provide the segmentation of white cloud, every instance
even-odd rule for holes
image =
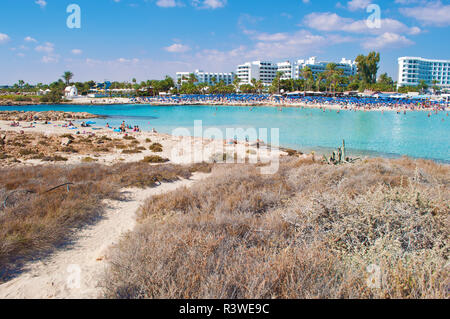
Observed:
[[[255,36],[256,39],[262,41],[281,41],[286,40],[290,37],[289,36],[287,33],[273,33],[275,34],[260,33]]]
[[[50,55],[43,56],[41,61],[44,63],[48,64],[49,63],[55,63],[59,62],[59,55],[58,55],[48,54]]]
[[[172,7],[176,7],[177,5],[176,1],[174,0],[158,0],[156,3],[157,6],[167,8]]]
[[[116,62],[123,63],[131,63],[135,64],[139,62],[139,59],[135,58],[132,59],[120,58],[116,60],[118,61]]]
[[[400,11],[403,15],[414,18],[420,22],[424,25],[431,26],[439,26],[441,27],[450,25],[450,5],[443,5],[440,0],[435,2],[431,2],[425,5],[411,8],[400,8]]]
[[[48,3],[44,0],[38,0],[34,2],[37,4],[42,8],[45,8],[47,4]]]
[[[422,4],[426,4],[427,2],[427,0],[395,0],[395,3],[400,4],[406,5],[415,4],[421,3]]]
[[[54,49],[54,44],[49,42],[47,42],[42,45],[37,46],[34,51],[40,52],[46,54],[42,57],[41,61],[46,64],[51,63],[55,63],[59,62],[60,55],[54,53],[55,47]]]
[[[289,57],[295,57],[302,56],[318,52],[324,48],[339,43],[354,41],[354,39],[349,37],[333,36],[335,35],[329,36],[316,35],[306,30],[299,30],[299,31],[289,34],[256,35],[255,38],[259,40],[255,45],[253,49],[249,51],[249,56],[256,58],[260,57],[266,59],[279,59]]]
[[[75,49],[71,50],[71,53],[75,55],[79,55],[83,53],[83,51],[79,49]]]
[[[396,48],[408,46],[414,44],[414,42],[399,34],[386,32],[378,37],[366,40],[362,45],[365,49],[370,50],[379,50],[385,48]]]
[[[366,9],[372,1],[370,0],[352,0],[347,3],[347,6],[350,11],[354,11],[364,9]]]
[[[37,42],[37,40],[29,36],[28,36],[23,40],[26,42]]]
[[[247,61],[258,59],[283,59],[304,56],[310,54],[321,52],[324,48],[339,43],[354,41],[354,38],[337,36],[332,35],[327,37],[313,34],[306,30],[301,30],[291,33],[276,33],[272,34],[253,31],[250,38],[256,42],[251,46],[243,46],[227,51],[221,51],[213,49],[203,50],[195,54],[192,60],[193,64],[201,62],[201,68],[209,67],[217,70],[221,66],[222,71],[225,66],[235,68],[237,64]]]
[[[39,52],[51,53],[54,52],[54,44],[49,42],[47,42],[43,45],[40,45],[35,48],[36,51]]]
[[[421,29],[417,27],[409,27],[397,20],[388,18],[384,19],[381,19],[381,28],[370,28],[367,24],[366,20],[355,20],[348,18],[341,17],[335,13],[326,12],[324,13],[312,13],[306,16],[305,15],[304,24],[310,28],[321,31],[329,31],[327,32],[340,31],[362,34],[364,33],[371,34],[383,34],[387,32],[396,33],[404,33],[412,35],[415,35],[421,32]]]
[[[227,0],[192,0],[192,4],[194,7],[198,7],[200,9],[216,9],[225,7],[227,3]]]
[[[169,52],[174,53],[183,53],[189,51],[191,48],[189,46],[178,43],[174,43],[173,45],[166,47],[164,49]]]
[[[10,37],[6,34],[0,33],[0,44],[8,42],[10,39]]]

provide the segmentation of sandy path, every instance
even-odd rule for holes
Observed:
[[[150,196],[168,192],[183,186],[189,187],[196,181],[205,178],[209,174],[197,173],[189,180],[183,180],[172,183],[167,183],[155,188],[143,189],[126,189],[129,199],[128,201],[104,201],[107,207],[103,218],[96,224],[85,228],[79,231],[73,245],[68,248],[58,251],[47,259],[30,263],[22,274],[7,283],[0,285],[0,299],[11,298],[11,299],[20,298],[32,299],[39,298],[98,298],[101,289],[97,287],[97,280],[103,273],[106,266],[105,255],[108,247],[117,243],[123,234],[133,229],[135,222],[135,213],[143,202]],[[72,279],[79,277],[79,288]]]

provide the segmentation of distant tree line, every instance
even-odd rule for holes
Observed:
[[[279,71],[269,87],[253,78],[249,84],[240,84],[240,80],[237,76],[231,84],[227,85],[223,80],[218,81],[214,76],[211,80],[212,84],[204,83],[199,83],[194,73],[179,79],[177,85],[171,77],[167,76],[162,80],[149,80],[138,83],[134,77],[130,82],[113,81],[109,89],[135,89],[133,95],[140,96],[158,95],[162,92],[177,94],[222,94],[239,92],[246,93],[275,93],[301,91],[311,91],[333,93],[347,91],[361,91],[368,90],[390,92],[397,91],[397,85],[386,72],[377,77],[380,59],[380,53],[371,52],[366,56],[361,54],[356,57],[357,69],[357,75],[345,76],[343,70],[334,63],[329,63],[324,72],[314,75],[309,66],[300,70],[300,79],[282,79],[283,74]],[[96,85],[96,81],[72,82],[74,74],[67,70],[58,80],[49,84],[39,83],[33,86],[20,80],[10,88],[0,90],[2,94],[17,92],[36,92],[49,89],[51,92],[40,98],[45,102],[59,102],[66,86],[75,84],[79,95],[87,95]],[[398,89],[399,93],[426,91],[429,87],[423,79],[417,86],[405,86]],[[435,80],[431,87],[436,91],[440,90]]]

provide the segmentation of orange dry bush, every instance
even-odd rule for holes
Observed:
[[[373,159],[353,165],[331,166],[289,159],[283,162],[278,173],[274,175],[259,175],[255,167],[236,165],[216,168],[209,179],[189,189],[183,189],[148,199],[139,212],[139,226],[111,251],[112,258],[103,283],[105,297],[114,298],[448,298],[449,279],[447,265],[449,249],[448,235],[449,191],[450,167],[426,161],[417,161],[404,158],[397,160]],[[370,264],[379,268],[379,286],[375,288],[366,284],[370,274],[366,270]]]

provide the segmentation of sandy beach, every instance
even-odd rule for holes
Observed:
[[[394,107],[390,106],[378,106],[374,108],[368,107],[344,106],[340,104],[308,103],[294,101],[290,102],[281,101],[257,101],[247,102],[225,101],[165,101],[160,101],[156,98],[152,98],[146,100],[141,98],[120,98],[118,97],[104,98],[79,97],[69,100],[63,101],[57,105],[111,105],[134,104],[139,104],[155,106],[219,106],[254,107],[303,108],[330,110],[338,111],[341,110],[360,111],[395,112],[425,111],[430,112],[435,110],[431,108],[414,107],[414,110],[408,107],[398,106]],[[18,102],[4,101],[0,100],[0,105],[10,106],[14,105],[17,106],[47,105],[52,103]],[[446,107],[444,111],[450,111],[450,107]]]
[[[65,158],[65,161],[58,161],[56,165],[68,165],[85,163],[87,158],[99,164],[112,165],[119,163],[127,163],[143,161],[147,156],[158,156],[166,159],[175,164],[189,164],[210,160],[212,155],[218,162],[224,154],[237,161],[234,156],[238,148],[244,149],[244,157],[258,157],[263,162],[279,156],[287,156],[286,152],[278,150],[266,154],[263,144],[259,149],[254,145],[249,145],[241,142],[235,145],[224,145],[224,141],[188,137],[190,146],[188,154],[180,154],[184,149],[180,144],[186,146],[186,139],[165,134],[146,132],[135,132],[119,133],[107,128],[94,127],[82,128],[79,124],[81,120],[73,121],[78,126],[75,130],[64,127],[69,121],[53,121],[49,124],[45,124],[41,121],[31,122],[20,122],[18,127],[10,127],[10,121],[0,120],[0,139],[4,141],[3,147],[8,150],[7,154],[19,154],[25,149],[38,151],[18,158],[12,156],[0,159],[1,167],[19,167],[41,165],[55,165],[55,162],[49,162],[39,158],[29,158],[43,152],[41,143],[45,142],[48,153],[43,154],[46,158],[51,154]],[[126,233],[132,231],[136,224],[136,211],[152,196],[164,194],[183,187],[190,187],[211,174],[198,172],[188,179],[184,179],[171,183],[162,183],[154,188],[125,188],[120,190],[127,200],[115,200],[109,199],[104,201],[105,211],[99,222],[76,231],[72,242],[69,247],[58,249],[49,257],[27,263],[19,274],[12,279],[0,285],[0,298],[12,299],[21,298],[100,298],[102,289],[99,285],[109,261],[108,253],[111,247],[119,243]],[[130,147],[123,149],[109,146],[99,151],[96,144],[99,143],[118,146],[126,143]],[[71,274],[80,274],[80,282],[75,286],[71,284]],[[162,146],[161,152],[154,152],[147,145],[158,143]],[[137,148],[139,152],[129,154],[123,151]],[[68,148],[76,148],[76,153],[63,151]],[[82,142],[86,140],[90,143],[84,146]],[[15,153],[15,144],[19,153]]]
[[[412,110],[406,107],[388,107],[390,106],[372,108],[366,107],[343,106],[339,104],[329,104],[317,103],[317,104],[298,102],[279,102],[275,101],[269,102],[265,101],[259,102],[256,101],[252,102],[206,101],[198,101],[188,102],[184,101],[178,102],[162,102],[154,100],[149,102],[138,99],[136,100],[128,98],[78,98],[64,104],[91,105],[103,105],[126,104],[142,104],[154,106],[218,106],[216,105],[243,107],[260,107],[297,108],[308,108],[315,109],[332,110],[336,111],[340,110],[363,111],[373,111],[384,112],[395,111],[399,112],[410,111],[434,111],[430,108],[416,108]],[[445,111],[450,111],[450,108],[446,108]]]
[[[246,143],[239,141],[235,144],[230,144],[223,140],[204,139],[199,137],[179,137],[166,134],[142,131],[138,133],[128,129],[126,133],[115,132],[111,129],[94,125],[90,127],[80,127],[81,120],[74,121],[75,127],[66,127],[69,121],[56,121],[46,125],[42,122],[20,122],[19,127],[11,127],[11,121],[0,121],[0,134],[5,142],[5,147],[17,146],[13,151],[20,151],[25,146],[21,143],[25,140],[31,155],[20,158],[16,156],[11,156],[1,159],[2,166],[38,165],[49,163],[38,157],[54,155],[62,156],[65,160],[60,163],[65,164],[75,164],[88,161],[109,165],[120,163],[143,161],[146,157],[155,155],[168,160],[175,164],[189,164],[197,162],[221,162],[226,155],[227,161],[234,160],[243,162],[246,158],[256,163],[258,159],[263,162],[270,162],[272,158],[277,158],[288,154],[280,149],[269,151],[262,141],[259,150],[255,142]],[[151,151],[149,146],[160,143],[162,150],[157,152]],[[42,148],[43,142],[53,146],[53,152],[46,146]],[[89,144],[84,144],[87,140]]]

